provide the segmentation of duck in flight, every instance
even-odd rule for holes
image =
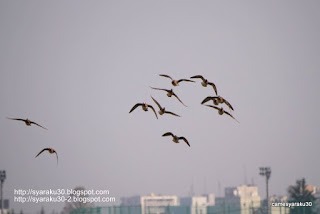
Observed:
[[[166,111],[164,106],[163,109],[160,104],[151,96],[151,97],[155,103],[156,103],[160,110],[157,112],[161,115],[165,114],[163,113],[170,114],[171,114],[175,116],[180,117],[180,116],[172,112]]]
[[[171,82],[173,86],[178,86],[180,82],[184,81],[189,82],[196,82],[191,80],[185,79],[183,79],[175,80],[169,76],[164,74],[160,74],[159,76],[166,77],[166,78],[170,78],[172,81]]]
[[[222,107],[220,108],[217,107],[212,105],[205,105],[207,106],[215,109],[218,110],[219,115],[227,114],[228,115],[238,122],[239,124],[240,122],[233,117],[229,112],[225,111]]]
[[[211,85],[213,88],[217,96],[217,89],[214,83],[210,82],[202,76],[200,75],[194,75],[196,76],[192,76],[191,79],[197,78],[201,78],[202,80],[201,84],[203,87],[207,87],[207,85]]]
[[[148,108],[151,108],[153,111],[157,119],[158,119],[158,117],[154,108],[152,107],[154,106],[148,105],[148,104],[144,102],[145,103],[139,103],[135,104],[129,112],[130,113],[134,110],[139,106],[141,106],[144,111],[148,111]]]
[[[179,102],[183,104],[183,105],[187,107],[180,99],[173,91],[171,88],[171,90],[165,89],[161,89],[159,88],[149,87],[155,90],[159,90],[166,91],[167,92],[167,96],[170,97],[175,96],[178,100]]]
[[[184,140],[186,144],[190,147],[190,145],[186,138],[182,136],[183,137],[179,137],[175,135],[170,132],[168,132],[162,135],[163,137],[166,136],[172,136],[173,139],[171,140],[175,143],[179,143],[179,140]]]
[[[12,120],[16,120],[26,122],[24,123],[28,126],[31,126],[31,124],[34,124],[42,128],[47,130],[48,129],[40,125],[39,124],[29,120],[30,119],[26,119],[12,118],[6,118]]]
[[[58,165],[58,155],[56,151],[54,149],[50,148],[45,148],[37,154],[35,158],[39,156],[42,152],[47,151],[51,154],[55,153],[56,154],[57,162]]]
[[[209,101],[209,100],[213,100],[213,103],[216,105],[224,103],[232,110],[234,110],[230,103],[227,100],[220,96],[209,96],[207,97],[203,100],[201,104],[203,104]]]

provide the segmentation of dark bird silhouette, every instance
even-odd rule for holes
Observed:
[[[31,124],[34,124],[42,128],[47,130],[48,129],[40,125],[39,124],[29,120],[30,119],[26,119],[12,118],[6,118],[12,120],[16,120],[26,122],[24,123],[28,126],[31,126]]]
[[[161,89],[159,88],[149,87],[155,90],[159,90],[166,91],[167,92],[167,96],[170,97],[175,96],[178,100],[179,102],[183,104],[183,105],[187,107],[180,99],[173,91],[171,88],[171,90],[165,89]]]
[[[201,78],[202,80],[201,84],[202,84],[203,87],[207,87],[207,85],[211,85],[213,88],[217,96],[217,89],[214,83],[210,82],[202,76],[200,75],[196,75],[190,78],[193,78],[191,79],[197,78]]]
[[[134,110],[139,106],[141,106],[144,111],[148,111],[148,108],[151,108],[153,111],[157,119],[158,119],[158,117],[155,110],[152,106],[147,104],[148,103],[138,103],[136,104],[135,104],[129,112],[130,113]]]
[[[151,97],[155,103],[156,103],[160,110],[157,112],[161,115],[165,114],[163,113],[170,114],[171,114],[175,116],[180,117],[180,116],[172,112],[166,111],[164,106],[163,109],[160,104],[151,96]]]
[[[35,158],[39,156],[42,152],[47,151],[51,154],[55,153],[56,154],[57,162],[58,165],[58,155],[56,151],[54,149],[50,148],[46,148],[44,149],[37,154]]]
[[[210,100],[212,100],[215,105],[221,104],[224,103],[232,110],[234,110],[230,103],[227,100],[220,96],[209,96],[207,97],[203,100],[201,104],[203,104],[209,101]]]
[[[163,137],[166,136],[172,136],[173,139],[171,140],[175,143],[179,143],[179,140],[184,140],[186,144],[190,147],[190,145],[186,138],[182,136],[183,137],[179,137],[175,135],[170,132],[168,132],[162,135]]]
[[[180,82],[184,81],[189,82],[194,82],[194,81],[186,79],[183,79],[175,80],[169,76],[164,74],[160,74],[159,76],[166,77],[166,78],[170,78],[172,81],[171,82],[173,86],[178,86]]]
[[[217,107],[212,105],[205,105],[207,106],[215,109],[218,110],[219,115],[227,114],[228,115],[238,122],[239,124],[240,122],[233,117],[229,112],[225,111],[222,107],[220,108]]]

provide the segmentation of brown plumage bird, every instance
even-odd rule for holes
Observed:
[[[58,165],[58,155],[56,151],[54,149],[50,148],[45,148],[37,154],[35,158],[39,156],[42,152],[47,151],[51,154],[55,153],[56,154],[57,162]]]
[[[148,105],[148,104],[144,102],[145,103],[139,103],[135,104],[129,112],[130,113],[134,110],[139,106],[141,106],[144,111],[148,111],[148,108],[151,108],[153,111],[157,119],[158,119],[158,117],[154,108],[152,107],[154,106]]]
[[[196,82],[191,80],[185,79],[183,79],[175,80],[169,76],[164,74],[160,74],[159,76],[166,77],[166,78],[170,78],[172,81],[171,82],[173,86],[178,86],[180,82],[184,81],[189,82]]]
[[[215,109],[218,110],[219,115],[227,114],[228,115],[238,122],[239,124],[240,122],[233,117],[229,112],[225,111],[222,107],[220,108],[217,107],[212,105],[205,105],[207,106]]]
[[[190,145],[186,138],[182,136],[183,137],[179,137],[175,135],[170,132],[168,132],[162,135],[163,137],[166,136],[172,136],[173,139],[171,140],[175,143],[179,143],[179,140],[184,140],[186,144],[190,147]]]
[[[202,76],[200,75],[196,75],[192,77],[189,77],[193,79],[196,78],[201,78],[202,80],[201,84],[203,87],[207,87],[207,85],[211,85],[213,88],[217,96],[217,89],[214,83],[210,82]]]
[[[47,130],[48,129],[40,125],[39,124],[29,120],[30,119],[26,119],[12,118],[8,118],[7,116],[7,119],[14,120],[22,121],[26,123],[25,124],[28,126],[31,126],[31,124],[34,124],[42,128]]]
[[[175,116],[180,117],[180,116],[172,112],[170,112],[165,110],[165,107],[162,108],[160,104],[151,96],[151,97],[155,103],[156,103],[159,108],[158,114],[159,113],[161,115],[165,114],[163,113],[170,114],[171,114]]]
[[[221,104],[224,103],[232,110],[234,110],[230,103],[227,100],[220,96],[209,96],[207,97],[203,100],[201,104],[203,104],[209,101],[210,100],[212,100],[215,105]]]
[[[171,90],[158,88],[150,87],[151,88],[155,90],[159,90],[166,91],[167,92],[167,96],[170,97],[175,96],[178,100],[179,102],[183,104],[183,105],[187,107],[180,99],[173,91],[171,88]]]

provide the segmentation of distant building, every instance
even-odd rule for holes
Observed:
[[[133,196],[129,197],[122,197],[120,198],[121,204],[119,205],[124,206],[141,206],[141,196]]]
[[[318,187],[311,185],[307,185],[306,189],[307,188],[311,193],[312,191],[312,193],[315,198],[314,204],[313,205],[313,209],[316,213],[320,213],[320,187]]]
[[[132,196],[130,197],[121,197],[120,200],[120,207],[117,209],[115,206],[113,210],[108,209],[110,210],[104,214],[120,214],[118,213],[125,214],[141,214],[141,196]]]
[[[207,206],[214,206],[215,204],[215,197],[213,193],[208,193],[210,194],[203,194],[203,197],[204,195],[207,199]]]
[[[169,213],[168,210],[173,206],[178,206],[179,204],[178,196],[170,195],[155,195],[154,193],[150,193],[152,194],[148,196],[142,196],[124,197],[120,198],[122,207],[141,207],[141,214],[160,214]]]
[[[165,195],[167,196],[160,195],[156,195],[153,193],[152,192],[150,196],[142,196],[141,199],[141,208],[142,214],[162,214],[169,213],[168,208],[169,210],[171,206],[178,206],[179,204],[178,196],[172,195]]]
[[[189,208],[190,210],[191,211],[187,214],[207,214],[207,207],[208,203],[207,198],[206,196],[195,196],[191,197],[181,197],[180,200],[180,206],[184,206]]]
[[[314,210],[318,213],[320,213],[320,187],[316,187],[318,188],[315,188],[315,192],[314,195],[316,199],[314,203],[315,203],[314,208]]]
[[[261,199],[258,193],[258,188],[257,186],[247,185],[240,185],[242,186],[234,187],[229,187],[225,188],[225,196],[224,198],[220,197],[215,199],[215,205],[212,209],[216,212],[228,213],[239,214],[251,214],[259,208],[260,208],[261,204]]]
[[[280,203],[284,203],[288,202],[287,197],[288,196],[272,196],[269,198],[270,208],[270,214],[289,214],[290,212],[290,208],[285,206],[275,206]]]
[[[7,214],[9,211],[9,200],[8,199],[4,199],[3,202],[3,214]],[[0,201],[0,214],[2,214],[1,211],[1,207],[2,209],[1,205],[2,207],[1,198]]]

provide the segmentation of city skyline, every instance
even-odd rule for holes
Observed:
[[[111,195],[109,190],[101,190],[87,189],[84,187],[79,186],[71,189],[14,189],[14,196],[12,201],[5,199],[7,204],[14,203],[31,203],[27,201],[29,196],[33,197],[32,203],[41,204],[50,202],[53,203],[62,203],[57,196],[69,196],[73,195],[81,197],[82,191],[90,193],[86,196],[88,201],[93,200],[93,205],[89,206],[104,208],[112,207],[117,208],[117,206],[124,206],[126,207],[131,206],[135,207],[141,203],[135,200],[134,204],[126,202],[128,199],[132,201],[132,199],[138,198],[142,200],[155,197],[177,197],[177,204],[171,206],[177,206],[186,205],[186,199],[191,198],[195,198],[194,204],[199,199],[203,202],[202,198],[206,196],[207,204],[204,206],[213,206],[219,210],[224,203],[231,203],[230,205],[234,206],[235,200],[227,201],[234,197],[252,197],[251,193],[246,193],[248,188],[253,188],[257,195],[252,195],[259,197],[259,203],[265,203],[266,198],[263,198],[259,190],[258,186],[254,184],[243,183],[238,185],[224,187],[222,193],[218,194],[215,192],[208,192],[204,189],[203,193],[195,193],[193,183],[190,187],[190,192],[186,195],[179,195],[174,193],[170,195],[166,194],[159,194],[154,192],[150,192],[146,194],[137,194],[116,198]],[[282,195],[273,194],[269,196],[270,203],[275,204],[269,207],[276,212],[279,212],[279,208],[285,210],[289,208],[284,205],[276,205],[279,204],[285,204],[289,202],[288,199],[290,199],[289,192]],[[316,186],[307,183],[307,190],[317,195],[316,199],[319,200],[320,186]],[[54,209],[48,212],[59,213],[61,212]],[[314,203],[315,208],[319,206],[318,202]],[[41,210],[48,211],[44,209],[44,206],[41,206]],[[293,184],[288,186],[287,190],[294,185]],[[253,198],[245,200],[258,200]],[[254,206],[256,210],[260,205],[258,206]],[[239,193],[234,193],[235,189]],[[234,210],[239,208],[233,207]],[[28,214],[30,212],[23,212]],[[182,198],[184,202],[181,202]],[[192,206],[196,207],[198,206],[194,205]],[[264,209],[262,205],[260,207]],[[19,210],[23,211],[23,209]]]

